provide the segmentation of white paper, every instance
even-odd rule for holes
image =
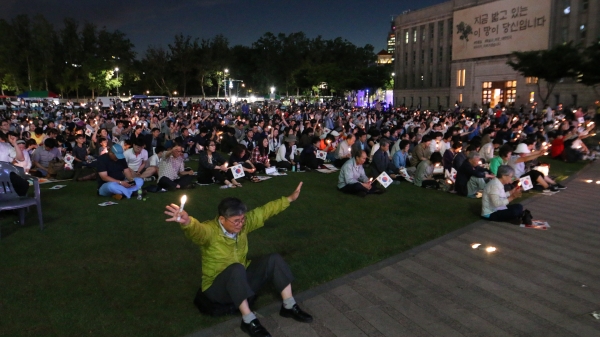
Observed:
[[[277,168],[275,167],[269,167],[265,169],[266,174],[271,175],[275,173],[277,173]]]
[[[380,182],[381,185],[385,188],[387,188],[391,183],[392,185],[393,179],[385,172],[383,172],[375,179]]]
[[[526,191],[529,190],[533,188],[533,184],[530,176],[520,177],[521,186],[525,192]]]
[[[333,164],[326,164],[322,165],[324,166],[328,169],[333,171],[337,171],[340,169],[336,168]]]
[[[245,176],[245,172],[244,172],[242,164],[240,164],[230,167],[231,170],[233,175],[233,178],[236,179],[240,178]]]
[[[55,190],[60,189],[66,187],[66,185],[55,185],[52,187],[48,189]]]
[[[578,122],[582,124],[586,122],[585,121],[584,117],[578,117]]]

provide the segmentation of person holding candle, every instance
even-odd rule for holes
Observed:
[[[292,318],[301,322],[312,322],[312,316],[302,310],[294,300],[291,283],[293,276],[289,267],[279,254],[275,253],[253,261],[247,260],[248,244],[248,234],[264,226],[265,221],[286,209],[300,194],[302,183],[301,181],[294,192],[287,197],[282,197],[250,211],[247,211],[246,205],[236,198],[224,198],[218,206],[218,216],[214,219],[201,222],[190,216],[183,208],[173,204],[166,206],[165,214],[170,217],[165,221],[179,223],[188,238],[200,246],[202,259],[202,286],[198,293],[214,303],[225,304],[233,303],[242,314],[241,329],[251,336],[270,336],[250,308],[248,298],[252,298],[263,284],[270,281],[281,295],[283,302],[280,312],[280,316]]]
[[[184,165],[184,155],[183,148],[177,144],[171,149],[163,152],[158,167],[158,187],[171,191],[178,189],[194,188],[195,187],[193,174],[195,173],[191,170],[185,170]]]
[[[488,182],[483,190],[482,203],[482,211],[481,216],[485,219],[497,222],[510,222],[516,224],[521,224],[521,220],[523,215],[523,206],[520,204],[514,204],[510,205],[508,204],[521,196],[521,188],[516,188],[510,191],[505,191],[505,186],[511,183],[515,175],[515,171],[510,165],[500,165],[497,169],[496,177]]]
[[[353,159],[347,161],[341,168],[338,180],[338,190],[344,193],[353,194],[364,197],[368,194],[380,194],[384,191],[372,186],[372,178],[371,180],[366,176],[363,165],[367,159],[367,155],[365,151],[361,150],[352,150]]]
[[[210,140],[205,150],[199,153],[199,159],[198,174],[197,178],[199,184],[211,184],[214,182],[226,185],[226,186],[233,187],[241,186],[233,177],[232,173],[228,169],[228,163],[216,150],[216,143],[214,140]]]

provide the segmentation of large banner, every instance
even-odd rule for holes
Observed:
[[[551,0],[498,0],[490,3],[453,12],[453,34],[452,59],[457,60],[509,54],[515,51],[522,51],[546,49],[549,47],[549,33],[551,14]]]

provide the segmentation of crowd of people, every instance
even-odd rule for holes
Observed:
[[[97,194],[118,199],[141,195],[146,191],[169,191],[194,188],[198,185],[219,184],[223,188],[240,188],[243,184],[261,182],[257,175],[273,171],[318,171],[331,164],[339,169],[337,188],[339,192],[363,197],[383,193],[388,186],[378,182],[378,177],[387,176],[396,183],[409,183],[422,188],[450,192],[462,197],[482,198],[481,217],[489,220],[519,224],[525,221],[526,210],[515,202],[522,194],[521,178],[528,177],[534,189],[546,193],[556,193],[566,188],[552,178],[551,168],[542,156],[570,162],[595,159],[597,149],[587,147],[583,139],[594,135],[596,113],[586,114],[581,107],[574,110],[547,107],[543,110],[520,108],[461,109],[458,105],[454,109],[430,111],[403,107],[386,109],[383,104],[374,104],[372,108],[350,107],[334,101],[314,106],[291,101],[289,106],[270,104],[253,108],[245,102],[236,107],[226,101],[202,100],[183,103],[165,99],[153,108],[143,100],[133,100],[128,104],[118,101],[107,106],[88,104],[87,108],[63,110],[49,105],[40,111],[21,110],[9,113],[0,123],[0,161],[9,162],[38,177],[97,181]],[[179,223],[186,235],[202,249],[203,280],[195,304],[213,314],[217,305],[242,312],[241,329],[252,336],[270,336],[250,309],[251,301],[261,285],[270,280],[283,298],[279,315],[310,323],[313,317],[299,308],[292,295],[292,272],[280,255],[273,254],[251,263],[246,258],[248,233],[263,226],[266,220],[287,208],[300,195],[301,183],[293,193],[251,211],[237,198],[226,198],[219,204],[218,218],[200,222],[173,204],[166,207],[167,220]],[[20,175],[10,174],[16,192],[24,196],[29,185]],[[230,168],[240,165],[245,175],[240,179]]]
[[[384,189],[373,179],[385,172],[395,181],[408,181],[419,187],[445,190],[465,197],[482,197],[488,184],[508,172],[502,166],[512,167],[513,180],[529,175],[535,188],[545,192],[557,192],[564,187],[551,178],[548,165],[539,160],[544,155],[570,162],[595,158],[595,150],[588,148],[582,140],[593,134],[595,115],[589,115],[580,107],[572,111],[559,106],[538,111],[526,108],[461,109],[458,105],[453,109],[432,111],[406,108],[389,108],[379,103],[370,108],[349,107],[338,100],[312,106],[292,100],[288,106],[269,104],[257,107],[244,102],[235,106],[224,100],[165,100],[151,107],[144,99],[112,102],[107,107],[90,101],[84,109],[63,109],[49,105],[38,111],[23,109],[9,113],[0,125],[1,156],[34,176],[98,180],[98,194],[118,199],[147,191],[160,191],[193,188],[199,184],[219,184],[228,188],[240,187],[247,182],[261,182],[257,175],[269,169],[314,171],[329,163],[340,169],[337,187],[342,192],[363,196],[382,193]],[[242,165],[245,177],[237,180],[229,167]],[[503,184],[507,193],[514,190],[507,183]],[[191,165],[190,158],[198,159],[198,164]]]

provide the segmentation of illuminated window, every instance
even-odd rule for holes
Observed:
[[[482,86],[484,89],[488,89],[491,88],[492,84],[492,82],[484,82],[483,81]]]
[[[583,24],[582,25],[581,24],[579,28],[580,34],[580,38],[584,39],[586,36],[586,26],[587,25]]]
[[[405,30],[405,43],[408,44],[409,42],[409,31],[407,30]]]
[[[506,87],[509,88],[516,88],[517,84],[516,83],[518,82],[514,81],[507,81],[506,83]]]
[[[422,28],[421,29],[422,41],[425,41],[426,39],[426,26],[424,25],[420,27]]]
[[[570,0],[563,0],[563,13],[566,15],[570,14],[571,11]]]
[[[526,77],[525,79],[525,83],[529,85],[532,84],[537,84],[538,82],[538,78],[536,77]]]
[[[458,98],[458,102],[461,103],[463,102],[463,95],[464,94],[460,93]]]
[[[532,103],[534,102],[535,98],[535,92],[530,92],[529,97],[529,102]]]
[[[488,104],[491,102],[492,96],[492,82],[483,82],[482,85],[482,101],[483,105]]]
[[[417,29],[415,28],[413,28],[413,42],[417,42]]]
[[[507,103],[513,103],[515,102],[516,94],[516,89],[507,89],[506,92],[506,99]]]
[[[457,87],[463,87],[465,86],[466,78],[466,69],[459,69],[457,72]]]

